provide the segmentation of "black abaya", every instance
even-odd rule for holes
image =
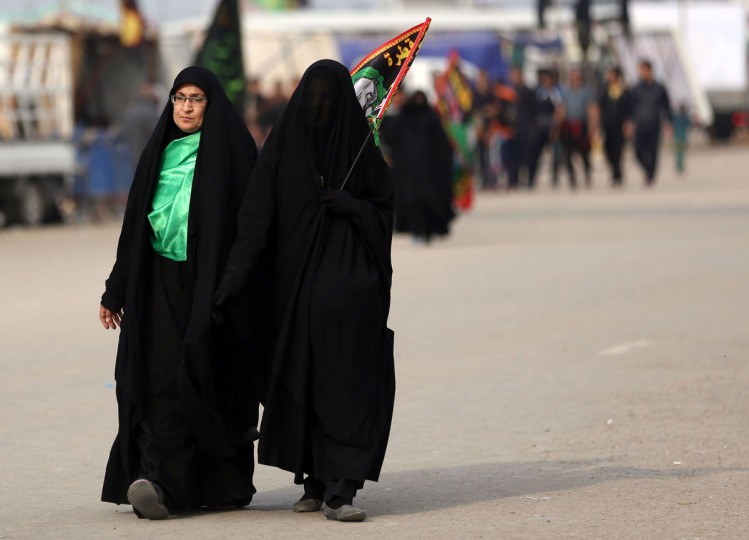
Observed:
[[[171,93],[186,82],[200,87],[208,98],[195,168],[188,220],[187,261],[177,263],[155,254],[151,245],[151,229],[147,217],[158,180],[161,153],[170,141],[185,135],[172,121],[172,105],[168,102],[137,166],[126,209],[115,262],[101,304],[114,312],[124,308],[115,372],[117,387],[119,429],[109,457],[101,500],[127,504],[127,488],[137,478],[147,478],[163,488],[169,508],[198,506],[231,502],[247,504],[252,496],[253,442],[257,435],[257,400],[253,391],[249,364],[238,335],[230,325],[214,328],[211,322],[212,301],[217,279],[222,274],[234,234],[238,207],[258,156],[254,141],[227,98],[217,78],[207,69],[191,67],[177,75]],[[246,329],[254,323],[243,318],[239,311],[232,317]]]
[[[309,67],[265,145],[240,212],[237,237],[220,287],[236,296],[252,278],[248,276],[264,253],[272,257],[275,271],[273,313],[272,352],[268,367],[269,389],[263,399],[265,408],[259,446],[259,462],[294,472],[300,484],[304,473],[325,482],[344,479],[360,484],[365,480],[378,480],[390,428],[394,396],[393,335],[386,325],[390,305],[392,214],[392,187],[387,166],[370,138],[342,194],[329,191],[338,189],[370,129],[355,95],[348,70],[336,61],[322,60]],[[328,109],[319,109],[312,102],[317,83],[334,86],[327,98]],[[314,141],[322,136],[326,142],[321,149]]]
[[[423,92],[416,92],[396,116],[387,118],[383,125],[383,139],[390,149],[392,164],[392,174],[396,192],[395,227],[398,232],[405,232],[427,240],[434,236],[448,235],[450,222],[454,219],[452,178],[453,166],[453,151],[438,115],[430,106]]]

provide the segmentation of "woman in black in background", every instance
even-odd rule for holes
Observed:
[[[453,208],[453,150],[439,117],[429,103],[426,94],[417,90],[406,102],[396,116],[386,118],[383,124],[383,140],[389,151],[396,194],[395,227],[396,231],[410,233],[416,243],[428,243],[436,236],[445,236],[449,234],[449,226],[455,215]]]
[[[343,191],[340,187],[370,129],[355,94],[348,70],[338,62],[322,59],[308,68],[265,145],[240,212],[237,237],[216,298],[217,306],[229,306],[252,279],[249,274],[264,256],[270,256],[274,264],[272,353],[268,365],[269,388],[261,400],[265,406],[259,445],[259,462],[295,473],[295,483],[304,484],[305,494],[294,506],[296,512],[324,511],[329,520],[363,521],[366,513],[353,505],[353,498],[366,480],[378,480],[389,435],[394,395],[393,334],[386,326],[390,303],[392,216],[392,186],[387,165],[370,137]]]
[[[253,493],[253,442],[257,437],[258,399],[252,394],[248,363],[232,325],[213,327],[211,319],[213,295],[233,241],[238,207],[257,159],[256,145],[212,71],[190,66],[177,76],[159,121],[140,158],[129,195],[117,251],[117,257],[101,300],[100,320],[105,329],[121,328],[115,371],[117,390],[119,428],[108,462],[102,495],[103,502],[130,503],[140,518],[163,519],[175,510],[225,504],[240,507],[250,503]],[[254,324],[236,312],[237,321],[246,329]]]

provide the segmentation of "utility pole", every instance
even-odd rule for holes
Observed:
[[[547,8],[550,6],[551,0],[536,0],[537,16],[537,23],[539,29],[546,29],[546,21],[545,17]]]
[[[629,5],[629,0],[619,0],[620,10],[620,21],[624,35],[629,39],[630,33],[630,28]]]
[[[584,59],[587,59],[587,52],[591,42],[591,28],[590,5],[590,0],[577,0],[575,11],[575,18],[579,44],[583,52]]]

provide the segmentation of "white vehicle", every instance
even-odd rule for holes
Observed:
[[[75,148],[73,141],[73,123],[71,47],[69,37],[62,34],[0,33],[0,211],[5,222],[29,225],[36,225],[53,215],[59,215],[57,205],[71,186],[76,167]]]

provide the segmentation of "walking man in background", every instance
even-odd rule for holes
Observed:
[[[560,130],[560,137],[564,154],[565,162],[569,177],[570,187],[575,190],[577,186],[577,177],[573,160],[575,154],[579,155],[582,161],[586,188],[592,186],[590,154],[591,144],[591,130],[597,129],[597,110],[594,95],[590,88],[584,84],[582,72],[578,69],[572,69],[569,74],[569,86],[563,94],[563,119]]]
[[[519,176],[525,178],[520,183],[528,184],[530,155],[533,141],[537,105],[534,92],[526,85],[522,68],[514,65],[510,70],[510,81],[516,95],[515,106],[515,113],[513,118],[515,137],[515,150]]]
[[[650,61],[642,60],[639,65],[640,82],[632,89],[632,118],[634,125],[634,139],[636,158],[644,170],[646,186],[652,186],[654,182],[659,148],[662,118],[665,118],[670,128],[671,122],[671,112],[669,96],[665,87],[654,80]]]
[[[563,104],[563,96],[556,83],[554,75],[550,70],[542,70],[539,74],[539,85],[535,92],[536,99],[535,132],[530,154],[528,169],[528,185],[531,189],[535,187],[536,177],[544,149],[548,146],[551,150],[552,162],[552,184],[556,187],[558,180],[559,161],[554,149],[558,134],[558,117]]]

